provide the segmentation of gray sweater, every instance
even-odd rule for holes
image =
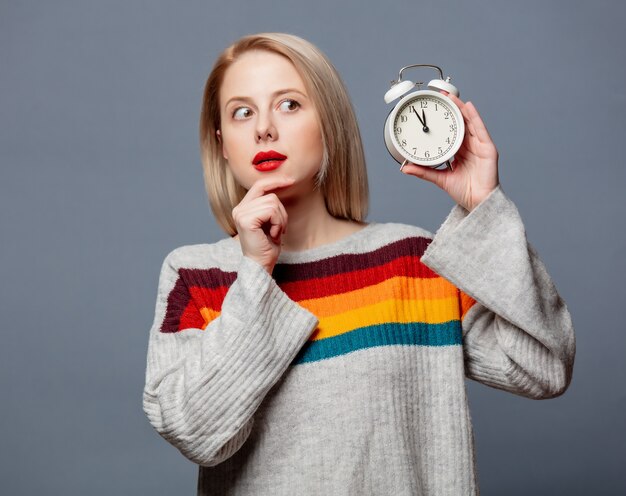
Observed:
[[[211,244],[186,245],[169,252],[162,265],[153,324],[150,333],[143,406],[153,428],[199,467],[198,495],[478,495],[472,428],[464,377],[535,400],[562,395],[571,381],[575,350],[575,338],[570,316],[537,254],[528,243],[518,211],[499,186],[470,213],[456,205],[435,236],[409,225],[369,223],[365,228],[334,243],[299,252],[282,252],[272,276],[253,260],[243,257],[237,240],[230,238]]]

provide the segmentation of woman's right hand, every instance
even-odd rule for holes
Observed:
[[[252,259],[261,265],[271,274],[281,250],[281,237],[286,231],[288,217],[285,209],[275,193],[271,193],[271,191],[290,186],[294,183],[293,179],[282,176],[274,176],[256,181],[241,201],[231,212],[236,226],[243,255]]]

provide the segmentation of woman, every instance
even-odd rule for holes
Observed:
[[[467,136],[455,159],[454,171],[437,171],[407,164],[402,172],[434,182],[458,202],[436,235],[409,225],[366,223],[367,185],[362,147],[355,116],[343,85],[331,64],[312,44],[289,34],[266,33],[243,38],[221,53],[207,81],[201,115],[200,134],[207,191],[215,217],[231,237],[215,243],[178,247],[166,257],[161,270],[154,323],[150,335],[143,407],[151,423],[161,435],[199,466],[198,494],[256,494],[463,495],[478,494],[471,424],[463,377],[537,400],[561,395],[570,384],[576,343],[569,313],[534,250],[528,245],[519,213],[498,184],[497,151],[474,106],[456,99],[466,121]]]

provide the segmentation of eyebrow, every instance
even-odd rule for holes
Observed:
[[[297,93],[301,95],[306,98],[309,98],[305,94],[298,90],[294,88],[288,88],[284,89],[278,90],[271,94],[271,98],[273,99],[283,94],[290,93]],[[243,101],[248,102],[252,100],[250,97],[240,96],[236,96],[231,98],[226,102],[225,107],[227,107],[231,102],[236,101]]]

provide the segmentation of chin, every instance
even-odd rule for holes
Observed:
[[[310,182],[305,182],[299,181],[295,183],[291,186],[282,190],[276,192],[277,196],[282,200],[294,199],[298,198],[302,198],[310,196],[314,196],[320,191],[314,180],[310,180]]]

